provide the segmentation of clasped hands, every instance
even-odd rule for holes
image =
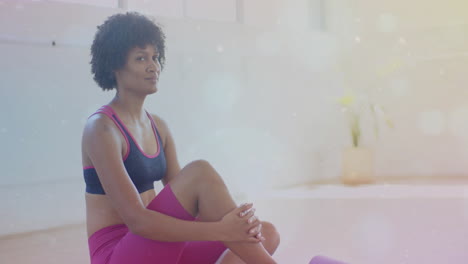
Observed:
[[[220,222],[223,226],[225,231],[225,242],[245,242],[258,243],[264,241],[265,239],[262,235],[261,231],[262,225],[260,220],[255,214],[255,210],[252,203],[247,203],[239,206],[228,213],[222,218]]]

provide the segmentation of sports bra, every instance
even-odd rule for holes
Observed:
[[[140,147],[124,124],[110,105],[104,105],[97,111],[90,116],[90,117],[98,113],[104,114],[112,119],[123,135],[126,141],[127,147],[127,152],[123,158],[123,162],[128,174],[139,193],[141,193],[154,188],[154,182],[162,179],[166,173],[167,167],[164,150],[161,146],[161,139],[154,121],[150,114],[145,111],[151,122],[154,134],[157,141],[158,149],[155,155],[147,155]],[[84,178],[86,185],[86,192],[93,194],[106,194],[99,179],[96,169],[92,166],[83,167]]]

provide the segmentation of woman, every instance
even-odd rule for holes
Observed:
[[[259,221],[254,214],[253,204],[245,204],[237,207],[230,195],[222,179],[209,163],[201,160],[195,161],[180,169],[177,159],[174,141],[166,124],[161,118],[145,111],[143,107],[146,96],[156,92],[160,73],[165,60],[165,37],[160,28],[147,18],[137,13],[111,15],[98,29],[91,48],[93,78],[103,90],[116,89],[116,95],[111,101],[89,117],[83,132],[82,145],[82,155],[86,192],[87,222],[88,240],[92,264],[155,263],[275,263],[271,256],[279,244],[279,235],[272,224]],[[153,187],[153,181],[161,180],[165,187],[156,195]]]

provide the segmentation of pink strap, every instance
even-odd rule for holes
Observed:
[[[161,135],[160,137],[159,129],[158,131],[156,123],[151,115],[152,114],[150,114],[146,111],[147,114],[152,124],[152,125],[156,132],[159,138],[161,138],[162,141]]]
[[[100,113],[104,114],[112,120],[119,129],[125,139],[127,147],[127,150],[125,155],[123,158],[124,162],[125,161],[129,154],[130,150],[130,144],[128,139],[122,127],[113,116],[114,112],[113,114],[113,110],[105,105],[100,108],[94,113],[87,118],[89,118],[94,115]]]

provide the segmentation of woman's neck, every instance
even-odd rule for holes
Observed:
[[[121,113],[120,116],[124,115],[124,118],[131,122],[144,122],[146,114],[143,108],[144,102],[144,98],[133,96],[129,94],[123,95],[118,92],[115,96],[111,101],[109,105]]]

